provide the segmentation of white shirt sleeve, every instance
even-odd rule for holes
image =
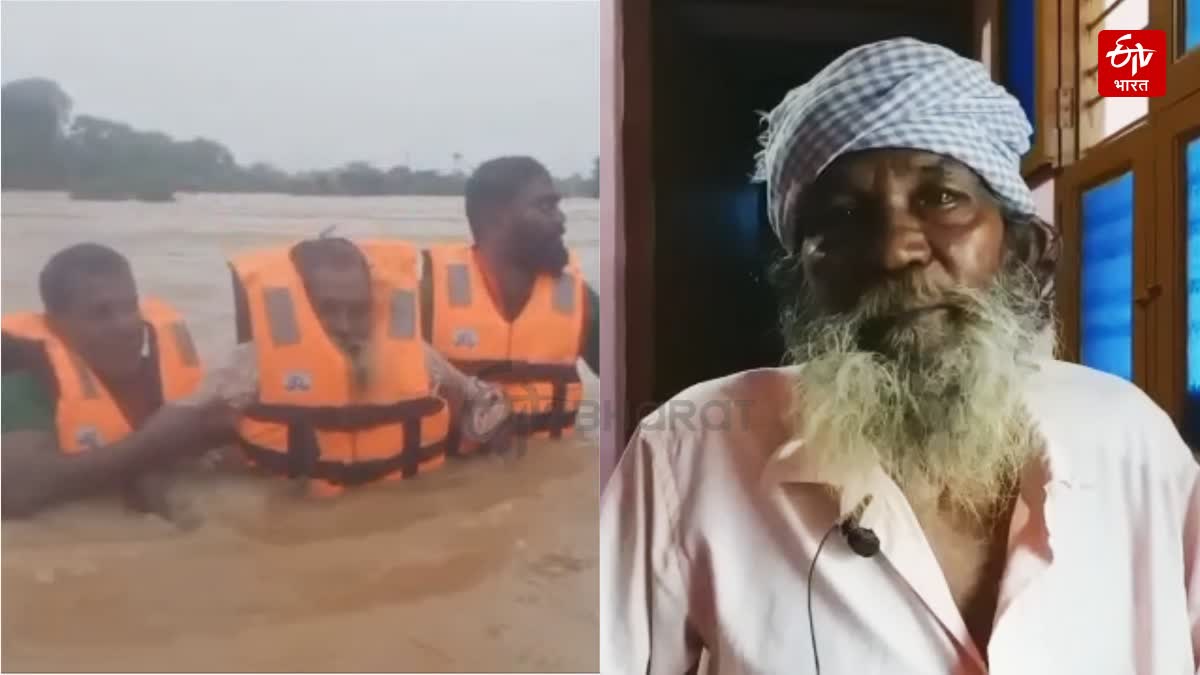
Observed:
[[[602,496],[600,522],[600,657],[602,674],[682,675],[691,671],[700,658],[700,647],[689,629],[688,590],[676,532],[679,502],[666,453],[668,443],[677,442],[670,434],[639,430],[630,443]]]
[[[1195,672],[1200,675],[1200,479],[1195,471],[1191,471],[1190,480],[1186,481],[1186,495],[1187,502],[1183,536],[1185,575],[1185,580],[1187,591],[1187,604],[1190,622]]]

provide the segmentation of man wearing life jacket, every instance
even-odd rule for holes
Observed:
[[[351,486],[410,477],[442,465],[450,424],[471,437],[496,438],[503,430],[507,412],[500,390],[463,375],[421,340],[418,297],[419,253],[416,248],[397,242],[355,244],[339,237],[307,240],[294,246],[242,255],[232,262],[240,341],[252,342],[256,354],[258,399],[238,423],[238,435],[250,461],[270,474],[299,479],[316,496],[336,495]]]
[[[463,371],[502,386],[512,405],[517,431],[528,436],[558,438],[572,432],[583,393],[576,364],[581,356],[593,372],[599,373],[599,295],[584,282],[580,268],[564,244],[565,216],[560,207],[561,197],[547,169],[534,158],[517,156],[496,158],[480,165],[467,182],[465,194],[466,211],[474,243],[438,245],[427,249],[423,279],[424,333],[432,345]],[[451,452],[471,452],[471,445],[452,438]]]
[[[2,452],[3,516],[27,516],[49,505],[108,489],[122,490],[133,506],[173,519],[194,517],[168,496],[163,473],[174,460],[213,448],[227,440],[232,410],[240,402],[223,398],[203,380],[201,366],[184,320],[164,302],[139,298],[128,260],[108,247],[85,243],[66,248],[52,257],[39,276],[44,311],[3,316]]]

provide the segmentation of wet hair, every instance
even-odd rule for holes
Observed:
[[[39,278],[39,290],[45,311],[50,314],[61,314],[68,310],[78,289],[88,277],[103,276],[132,275],[130,263],[124,256],[113,249],[97,243],[80,243],[64,249],[54,254],[41,270]]]
[[[476,168],[465,185],[465,202],[468,224],[475,239],[479,240],[489,210],[510,204],[520,191],[536,178],[551,178],[550,173],[543,164],[529,156],[505,156],[486,161]]]

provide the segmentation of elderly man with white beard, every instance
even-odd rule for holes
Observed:
[[[601,652],[603,673],[676,675],[693,671],[706,652],[709,673],[1157,675],[1200,673],[1200,499],[1197,463],[1166,414],[1135,386],[1118,378],[1053,358],[1053,282],[1059,241],[1055,229],[1038,218],[1018,167],[1032,132],[1016,100],[991,81],[982,64],[907,37],[856,47],[792,93],[768,116],[759,175],[767,184],[771,222],[788,254],[776,269],[792,366],[744,372],[693,386],[663,408],[701,410],[715,401],[738,402],[724,421],[679,419],[640,426],[606,489],[601,512]]]

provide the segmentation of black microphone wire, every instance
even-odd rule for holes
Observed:
[[[842,525],[840,521],[834,523],[822,538],[811,563],[808,575],[807,606],[811,641],[815,670],[815,675],[820,675],[821,670],[815,634],[815,627],[813,617],[813,581],[816,564],[824,546],[832,533]]]

